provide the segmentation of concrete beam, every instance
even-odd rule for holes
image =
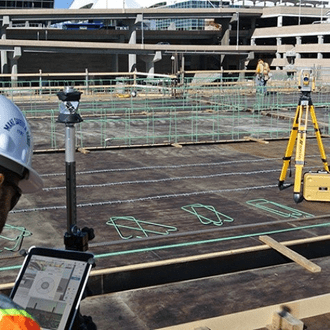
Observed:
[[[135,21],[137,14],[143,13],[144,20],[145,19],[188,18],[201,18],[205,19],[210,18],[226,18],[230,17],[235,13],[239,11],[240,15],[245,16],[261,16],[264,8],[184,8],[180,9],[164,8],[135,8],[133,9],[39,9],[35,10],[31,9],[16,9],[10,10],[6,9],[0,10],[0,16],[10,15],[12,21],[30,21],[69,20],[73,19],[77,20],[84,19],[127,19]]]
[[[272,27],[266,28],[261,28],[255,29],[252,38],[265,38],[288,37],[300,37],[307,36],[326,35],[330,35],[329,24],[306,24],[302,27],[297,25],[293,26]]]
[[[112,43],[84,42],[68,42],[58,41],[36,40],[7,40],[0,40],[0,50],[6,50],[13,51],[15,47],[21,47],[23,51],[27,50],[32,52],[47,51],[58,53],[75,53],[79,52],[84,53],[119,54],[153,54],[157,51],[171,55],[176,53],[197,54],[247,54],[251,52],[258,53],[265,53],[274,54],[277,50],[277,46],[253,45],[244,45],[237,47],[234,45],[205,45],[201,46],[191,45],[170,45],[148,44],[134,44]]]

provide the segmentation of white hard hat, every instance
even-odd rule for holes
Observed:
[[[0,95],[0,165],[20,175],[22,178],[19,183],[19,187],[22,191],[22,193],[31,193],[41,189],[43,185],[43,181],[36,171],[32,169],[33,140],[30,127],[25,117],[18,107],[4,96]]]

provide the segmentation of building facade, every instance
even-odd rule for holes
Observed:
[[[54,0],[1,0],[0,3],[0,9],[27,9],[32,8],[30,9],[45,8],[50,9],[54,8]]]

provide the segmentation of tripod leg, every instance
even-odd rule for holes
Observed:
[[[318,125],[316,117],[315,110],[313,106],[311,106],[310,111],[311,117],[313,122],[315,134],[317,139],[319,149],[321,157],[322,163],[323,161],[323,166],[326,171],[329,172],[329,167],[327,162],[327,158],[325,152],[322,141],[321,136],[320,130]]]
[[[294,146],[297,135],[299,122],[299,118],[301,110],[301,106],[299,104],[297,107],[295,116],[292,129],[290,135],[287,147],[285,154],[283,158],[283,164],[279,180],[278,186],[280,190],[284,190],[284,183],[289,165],[290,164]]]
[[[303,198],[301,191],[301,187],[302,173],[305,162],[304,162],[306,147],[307,126],[308,120],[309,106],[308,101],[302,101],[300,114],[299,118],[298,129],[297,141],[296,152],[295,175],[293,197],[294,201],[297,203],[301,202]],[[302,119],[303,115],[304,113],[306,118]],[[305,113],[304,112],[305,109]]]

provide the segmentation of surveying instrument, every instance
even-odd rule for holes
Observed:
[[[295,166],[295,177],[293,187],[293,198],[296,203],[300,203],[304,198],[308,200],[330,201],[330,185],[327,187],[326,181],[330,182],[329,168],[328,165],[315,112],[311,97],[311,92],[315,90],[315,78],[311,69],[304,69],[300,72],[298,84],[301,94],[296,111],[293,124],[285,154],[283,158],[283,164],[278,185],[280,191],[293,185],[284,185],[285,180],[288,168],[291,163],[291,158],[293,151],[295,142],[297,139]],[[323,166],[325,172],[307,173],[304,176],[304,189],[302,193],[302,179],[306,147],[307,130],[309,114],[313,123],[314,129]]]
[[[64,242],[66,249],[70,250],[85,251],[88,249],[88,241],[94,239],[94,232],[92,228],[84,227],[81,231],[77,226],[76,194],[76,169],[75,154],[76,150],[75,145],[75,124],[82,122],[83,120],[78,112],[80,97],[82,93],[70,86],[57,94],[60,101],[63,101],[60,105],[60,113],[58,117],[58,122],[64,123],[66,127],[65,134],[65,151],[66,173],[66,187],[67,221],[67,231],[64,237]]]
[[[66,194],[67,216],[67,231],[64,236],[64,242],[66,250],[80,251],[84,252],[88,250],[88,241],[93,239],[95,237],[93,228],[85,227],[81,229],[77,226],[76,188],[76,169],[75,154],[76,150],[75,143],[75,124],[82,122],[83,120],[79,114],[78,111],[80,99],[82,92],[77,91],[72,86],[68,86],[62,91],[56,94],[61,102],[60,107],[60,113],[58,117],[58,122],[65,124],[65,151],[66,173]],[[82,316],[78,310],[72,330],[92,330],[97,329],[90,316]]]

